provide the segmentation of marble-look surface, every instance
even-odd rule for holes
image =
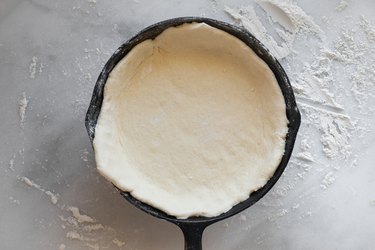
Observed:
[[[183,249],[183,238],[178,228],[170,224],[147,215],[128,204],[96,170],[91,146],[84,127],[84,117],[95,81],[104,63],[118,46],[141,29],[157,21],[178,16],[205,16],[233,22],[223,11],[224,6],[256,5],[251,1],[197,0],[183,1],[125,0],[101,1],[72,0],[62,1],[32,0],[0,0],[0,7],[0,184],[0,249],[141,249]],[[318,131],[312,130],[309,123],[303,122],[291,163],[273,190],[261,201],[241,214],[209,227],[204,233],[204,249],[375,249],[375,132],[372,128],[375,121],[374,112],[360,112],[349,91],[338,100],[354,122],[354,127],[365,127],[359,132],[353,132],[350,141],[352,153],[347,159],[338,158],[330,159],[323,154]],[[326,34],[327,44],[337,40],[342,29],[341,24],[347,20],[346,30],[355,29],[362,14],[374,25],[375,1],[348,1],[348,7],[340,12],[335,10],[340,0],[320,1],[299,0],[298,4],[310,15]],[[351,89],[350,71],[357,70],[353,65],[333,64],[335,91]],[[317,56],[306,48],[281,62],[289,74],[295,73],[301,60],[311,60]],[[308,138],[315,160],[300,166],[296,156],[303,148],[300,144],[301,138]],[[73,214],[66,209],[70,206],[78,207],[82,213],[94,218],[96,222],[78,222],[69,218]],[[24,93],[28,102],[23,123],[20,120],[19,113]],[[363,99],[364,107],[373,107],[375,103],[374,97]],[[23,176],[35,182],[34,186],[27,185]],[[362,60],[374,60],[373,55],[363,55]],[[375,82],[368,89],[369,93],[375,94]],[[266,24],[266,17],[257,6],[258,12]],[[51,193],[59,197],[55,205]],[[318,46],[313,40],[311,46]],[[86,226],[100,224],[95,227]]]

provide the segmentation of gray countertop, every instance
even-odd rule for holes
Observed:
[[[176,226],[147,215],[128,204],[96,170],[93,153],[84,125],[84,118],[96,79],[105,62],[120,45],[143,28],[158,21],[177,16],[204,16],[234,22],[224,10],[225,5],[237,10],[242,6],[253,6],[264,26],[274,35],[272,29],[281,26],[270,19],[260,6],[252,1],[194,0],[190,1],[116,0],[112,1],[92,0],[49,1],[44,0],[1,0],[0,5],[0,123],[0,249],[183,249],[183,236]],[[371,0],[350,1],[313,1],[301,0],[296,3],[325,34],[319,37],[301,29],[293,38],[291,54],[280,60],[295,89],[303,120],[293,157],[283,176],[269,194],[251,208],[236,216],[208,227],[204,235],[204,249],[373,249],[375,244],[375,132],[373,128],[375,97],[375,19],[373,14],[375,2]],[[273,9],[274,20],[280,14],[278,9]],[[295,20],[311,20],[297,15]]]

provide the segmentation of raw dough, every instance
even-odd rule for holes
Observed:
[[[121,189],[130,192],[134,197],[178,218],[186,218],[192,216],[215,216],[227,211],[236,204],[248,198],[249,194],[263,186],[274,173],[284,153],[287,125],[286,108],[282,93],[272,71],[249,47],[232,35],[203,23],[191,23],[167,29],[155,39],[142,42],[130,51],[118,64],[110,74],[105,87],[103,104],[96,128],[94,143],[96,161],[99,172]]]

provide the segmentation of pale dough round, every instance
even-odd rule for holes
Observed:
[[[191,23],[167,29],[154,40],[147,40],[134,47],[117,65],[110,74],[105,87],[103,104],[96,128],[94,143],[96,162],[100,173],[121,189],[129,192],[136,198],[170,214],[179,218],[194,216],[215,216],[227,211],[236,204],[248,198],[249,194],[265,185],[276,169],[284,153],[287,125],[286,108],[283,95],[272,71],[252,50],[236,37],[203,23]]]

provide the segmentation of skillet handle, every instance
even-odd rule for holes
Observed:
[[[178,225],[182,231],[184,235],[185,245],[185,250],[202,250],[202,238],[203,232],[207,225],[197,224],[180,224]]]

